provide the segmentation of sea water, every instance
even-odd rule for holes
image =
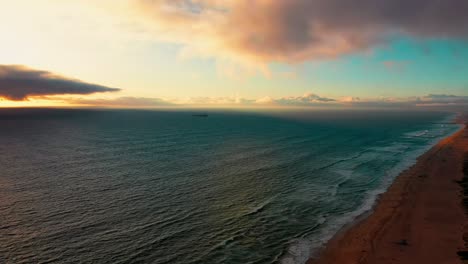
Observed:
[[[440,139],[458,130],[459,126],[451,123],[454,114],[435,112],[366,111],[238,112],[209,111],[205,117],[198,111],[65,110],[29,109],[0,110],[0,263],[210,263],[302,263],[343,226],[371,208],[378,194],[382,193],[397,175]]]

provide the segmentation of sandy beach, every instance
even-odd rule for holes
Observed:
[[[463,188],[461,182],[464,177],[463,167],[468,154],[468,132],[466,128],[466,115],[459,123],[465,124],[465,128],[450,137],[443,140],[418,159],[416,164],[401,174],[384,194],[380,198],[372,213],[368,216],[341,232],[329,242],[316,260],[309,260],[308,264],[338,263],[342,264],[350,263],[463,263],[461,258],[468,249],[463,237],[468,237],[467,219],[463,205]]]

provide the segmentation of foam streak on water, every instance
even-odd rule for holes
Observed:
[[[459,127],[448,122],[454,117],[446,113],[352,112],[326,112],[290,113],[282,115],[210,112],[208,118],[197,118],[187,112],[58,110],[0,110],[0,263],[37,263],[41,262],[64,263],[86,262],[93,263],[275,263],[302,263],[341,227],[372,207],[378,195],[383,192],[400,172],[415,162],[416,158],[442,138],[456,131]]]

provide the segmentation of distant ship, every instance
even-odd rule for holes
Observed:
[[[193,117],[208,117],[208,114],[192,114]]]

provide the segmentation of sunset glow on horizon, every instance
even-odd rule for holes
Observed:
[[[463,12],[467,4],[462,0],[452,0],[442,4],[437,1],[419,1],[406,5],[401,1],[378,1],[381,5],[372,5],[372,1],[362,0],[350,6],[340,1],[313,0],[276,1],[144,0],[92,1],[64,0],[12,1],[0,0],[2,7],[0,11],[0,64],[5,69],[23,68],[89,84],[118,89],[111,92],[91,91],[86,93],[65,91],[37,95],[33,94],[14,100],[3,93],[0,107],[23,106],[91,106],[137,108],[182,107],[329,107],[356,106],[388,107],[393,103],[409,106],[454,104],[467,106],[468,102],[468,20]],[[0,91],[10,88],[12,77],[19,85],[18,89],[26,89],[28,76],[9,76],[0,72]]]

